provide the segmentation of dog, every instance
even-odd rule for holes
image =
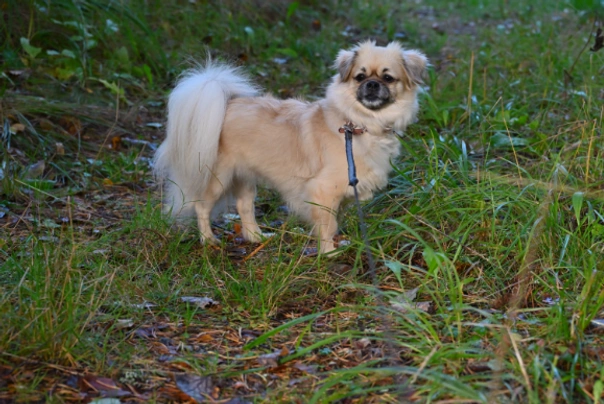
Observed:
[[[424,54],[416,50],[406,50],[396,41],[382,47],[370,40],[338,53],[334,66],[337,71],[327,88],[325,98],[310,103],[295,99],[279,100],[270,95],[264,95],[239,68],[210,61],[203,66],[185,72],[168,98],[167,138],[157,150],[154,159],[154,170],[165,186],[165,204],[174,216],[195,210],[202,242],[217,243],[210,221],[218,202],[233,198],[242,223],[242,237],[251,242],[261,242],[262,232],[256,221],[254,204],[257,184],[264,183],[278,191],[292,211],[310,223],[318,240],[320,253],[329,253],[335,249],[333,237],[337,234],[336,213],[343,201],[352,197],[354,193],[348,182],[344,135],[338,130],[348,121],[353,122],[362,134],[354,135],[353,148],[359,182],[357,188],[361,200],[372,199],[373,192],[387,185],[392,159],[400,154],[400,142],[395,132],[403,130],[415,120],[418,110],[418,95],[428,61]]]

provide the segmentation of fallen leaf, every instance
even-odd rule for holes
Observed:
[[[74,135],[75,135],[81,132],[82,128],[82,126],[81,122],[78,118],[67,116],[65,116],[60,119],[59,123],[69,134]]]
[[[223,214],[224,221],[229,221],[240,220],[240,216],[238,214],[234,213],[227,213]]]
[[[112,149],[117,151],[120,150],[122,142],[122,140],[120,136],[113,136],[111,140],[111,145]]]
[[[301,371],[309,374],[313,374],[313,375],[317,373],[318,365],[312,365],[304,364],[299,362],[295,364],[294,363],[293,367]]]
[[[408,290],[400,294],[394,298],[390,300],[390,303],[393,308],[401,313],[406,313],[413,310],[417,310],[427,312],[431,312],[433,303],[429,301],[413,302],[417,296],[418,288],[414,289]]]
[[[156,305],[152,303],[146,302],[145,302],[141,304],[132,304],[131,306],[134,308],[142,309],[146,309],[156,307]]]
[[[407,290],[403,292],[398,294],[393,298],[391,299],[391,303],[393,306],[397,304],[401,305],[407,303],[407,304],[411,302],[416,299],[419,288],[415,288],[413,289]]]
[[[198,343],[208,343],[214,341],[214,337],[211,335],[206,333],[202,333],[204,334],[199,335],[194,338],[194,341]]]
[[[15,134],[19,132],[24,132],[25,130],[25,125],[20,123],[16,123],[12,125],[11,124],[10,131],[13,134]]]
[[[119,387],[115,381],[109,378],[92,375],[87,375],[80,379],[80,387],[85,391],[92,391],[100,393],[104,397],[121,397],[128,396],[132,394],[130,391],[124,390]]]
[[[230,257],[235,258],[239,258],[243,257],[247,255],[247,249],[243,246],[228,246],[226,250],[229,256]],[[239,242],[239,238],[236,238],[232,241],[236,242]]]
[[[42,118],[39,120],[39,124],[40,128],[47,131],[52,130],[54,129],[54,125],[51,121],[47,119]]]
[[[288,350],[287,347],[283,347],[283,348],[272,353],[261,355],[256,359],[260,366],[265,366],[271,368],[275,368],[280,366],[279,361],[282,358],[290,354],[289,348]]]
[[[204,309],[210,306],[218,305],[219,303],[210,298],[206,297],[181,297],[182,302],[190,303],[194,304],[200,308]]]
[[[494,370],[493,367],[493,363],[490,361],[477,361],[475,362],[471,362],[467,364],[466,369],[471,372],[474,373],[489,372]]]
[[[433,308],[433,302],[427,301],[423,301],[421,302],[416,302],[415,307],[417,309],[428,313],[432,312]]]
[[[65,153],[65,151],[63,143],[59,142],[56,142],[55,145],[57,155],[63,156]]]
[[[415,289],[408,290],[404,292],[403,291],[403,296],[406,301],[412,301],[416,299],[419,288],[413,288]]]
[[[371,340],[368,338],[363,338],[355,342],[355,344],[357,347],[357,348],[361,349],[365,348],[371,344]]]
[[[118,319],[116,323],[115,324],[115,328],[118,329],[130,328],[133,327],[134,323],[133,320],[129,319]]]
[[[184,393],[199,403],[206,401],[207,397],[211,396],[214,387],[211,378],[192,374],[177,374],[175,377],[175,381],[178,388]]]
[[[342,276],[349,274],[353,269],[353,268],[350,264],[344,263],[335,263],[328,269],[329,273],[332,273],[337,275]]]
[[[28,165],[26,177],[31,179],[41,177],[45,169],[45,161],[41,160],[29,166]]]
[[[314,247],[304,247],[303,251],[303,255],[310,257],[313,257],[318,255],[318,248]]]
[[[156,331],[155,327],[144,327],[138,329],[134,331],[134,335],[144,339],[155,338],[156,336]]]
[[[11,75],[16,76],[20,76],[27,72],[27,70],[10,70],[7,72]]]

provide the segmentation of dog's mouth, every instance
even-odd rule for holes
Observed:
[[[371,110],[378,110],[390,104],[392,101],[390,90],[382,83],[376,80],[367,80],[360,85],[357,91],[357,99],[362,105]]]

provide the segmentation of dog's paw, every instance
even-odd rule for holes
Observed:
[[[209,236],[200,235],[200,238],[201,244],[210,245],[219,245],[220,243],[220,241],[215,235]]]
[[[329,258],[336,257],[343,253],[344,249],[345,248],[334,248],[333,250],[326,252],[321,252],[321,254]]]
[[[322,240],[320,244],[319,253],[322,254],[329,254],[331,255],[336,249],[334,242],[331,240]]]
[[[258,243],[262,242],[265,237],[264,237],[262,233],[248,232],[243,232],[242,235],[245,240],[251,243]]]
[[[334,257],[340,254],[351,244],[349,240],[345,240],[340,238],[341,237],[336,236],[336,242],[329,243],[324,241],[321,246],[321,247],[325,246],[325,248],[321,248],[320,251],[321,254],[331,257]]]
[[[244,231],[242,235],[246,241],[253,243],[259,243],[264,242],[269,239],[275,235],[275,233],[269,232],[264,232],[254,233],[248,232],[247,235]]]

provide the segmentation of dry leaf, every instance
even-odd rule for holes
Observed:
[[[134,323],[132,319],[118,319],[116,323],[115,324],[115,328],[118,329],[130,328],[133,327]]]
[[[212,395],[214,388],[212,381],[210,377],[204,377],[192,374],[177,374],[175,377],[175,381],[178,388],[184,393],[199,403],[206,401],[207,397]]]
[[[26,177],[32,179],[37,178],[43,175],[45,168],[45,161],[41,160],[29,166],[28,165]]]
[[[131,395],[132,393],[129,391],[121,389],[115,381],[109,378],[92,375],[85,375],[80,381],[80,383],[82,390],[87,391],[92,390],[99,393],[104,397],[122,397]]]
[[[39,120],[39,124],[40,128],[44,130],[49,131],[54,129],[54,125],[50,120],[42,118],[42,119]]]
[[[293,365],[294,368],[299,370],[304,373],[313,374],[313,375],[317,373],[318,365],[312,365],[304,364],[299,362]]]
[[[195,342],[202,343],[208,343],[214,341],[214,337],[212,335],[204,333],[205,334],[198,335],[194,340]]]
[[[65,151],[63,143],[59,142],[56,142],[55,145],[57,155],[59,155],[63,156],[65,153]]]
[[[355,344],[357,347],[357,348],[361,349],[365,348],[371,344],[371,340],[368,338],[363,338],[355,342]]]
[[[419,287],[414,289],[408,290],[390,300],[390,303],[393,308],[401,313],[406,313],[413,310],[417,310],[427,312],[431,312],[433,303],[429,301],[413,302],[417,296],[418,291]]]
[[[122,140],[120,136],[113,136],[111,141],[111,145],[112,149],[117,150],[115,151],[120,150],[122,142]]]
[[[10,131],[13,134],[15,134],[19,132],[24,132],[25,130],[25,125],[20,123],[16,123],[12,125],[11,124]]]
[[[60,119],[59,123],[68,133],[72,135],[76,135],[80,133],[82,129],[82,125],[80,120],[75,117],[65,116]]]
[[[265,366],[271,368],[275,368],[279,366],[279,360],[284,357],[290,354],[289,348],[288,350],[286,346],[281,349],[269,354],[261,355],[256,359],[260,366]]]
[[[183,302],[195,304],[197,306],[203,309],[204,309],[210,306],[218,305],[218,302],[217,302],[210,298],[206,297],[180,297]]]

